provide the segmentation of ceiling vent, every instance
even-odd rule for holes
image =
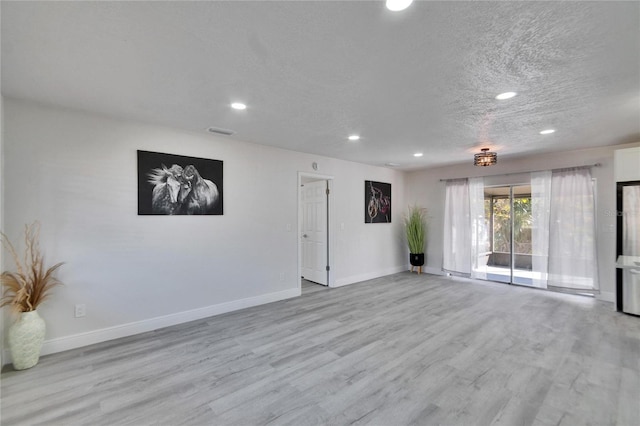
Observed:
[[[206,130],[211,133],[219,134],[227,136],[233,135],[235,132],[232,130],[220,128],[212,127],[210,127]]]

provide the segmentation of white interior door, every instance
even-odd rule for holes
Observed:
[[[302,276],[307,280],[315,282],[323,285],[327,285],[327,198],[327,181],[323,180],[304,184],[301,188],[302,218],[301,234],[302,258]]]

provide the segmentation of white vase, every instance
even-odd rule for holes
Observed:
[[[27,312],[22,312],[19,319],[10,327],[8,335],[8,342],[10,347],[14,369],[17,370],[23,370],[35,366],[38,362],[45,335],[46,327],[45,321],[39,315],[36,310]]]

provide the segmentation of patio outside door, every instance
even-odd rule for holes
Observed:
[[[514,185],[512,186],[485,187],[485,218],[488,235],[486,246],[479,268],[482,268],[487,280],[528,286],[532,286],[532,228],[531,193],[531,185]]]

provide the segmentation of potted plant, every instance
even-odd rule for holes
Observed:
[[[405,230],[410,253],[410,262],[412,266],[411,271],[413,271],[414,267],[418,267],[418,273],[422,273],[422,267],[424,264],[424,251],[426,232],[426,209],[415,205],[410,207],[404,220]]]
[[[56,271],[63,263],[58,263],[49,268],[45,269],[43,256],[39,247],[40,224],[36,222],[25,226],[25,232],[24,236],[25,250],[23,257],[18,256],[16,249],[4,233],[0,233],[3,247],[9,252],[14,261],[16,268],[16,272],[4,271],[0,277],[1,283],[4,290],[0,306],[10,306],[12,312],[18,316],[17,320],[13,323],[9,330],[8,337],[14,368],[20,370],[31,368],[37,364],[44,339],[46,328],[45,322],[39,315],[37,311],[38,306],[50,295],[51,289],[63,283],[53,276]]]

